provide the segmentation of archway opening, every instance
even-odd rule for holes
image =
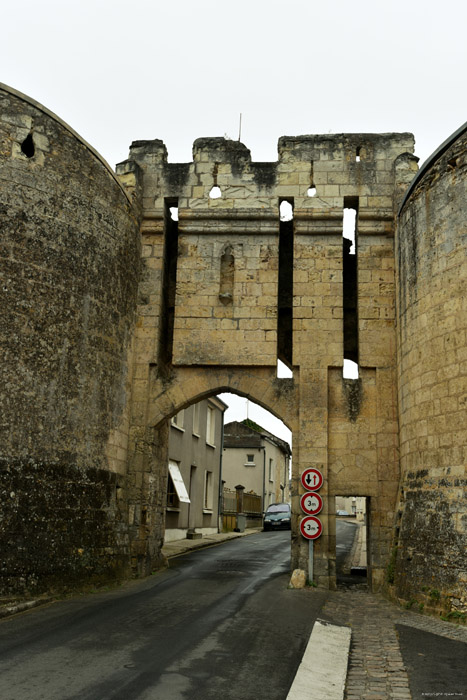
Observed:
[[[168,453],[167,498],[165,518],[165,543],[186,539],[199,539],[213,536],[217,533],[255,531],[263,530],[264,513],[272,504],[284,504],[282,510],[290,513],[274,519],[274,527],[265,529],[290,530],[291,476],[291,432],[282,421],[265,409],[245,397],[230,393],[224,393],[203,398],[181,409],[170,418]]]

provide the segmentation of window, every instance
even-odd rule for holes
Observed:
[[[215,412],[212,407],[208,406],[207,409],[207,419],[206,438],[206,442],[214,447],[215,443]]]
[[[199,427],[200,409],[200,405],[201,404],[197,403],[193,405],[193,434],[198,435],[199,435]]]
[[[167,506],[176,508],[180,507],[180,503],[190,503],[190,499],[180,469],[179,463],[169,460],[169,476],[168,485]]]
[[[246,461],[245,466],[255,466],[254,454],[247,454],[246,457]]]
[[[213,506],[213,473],[210,471],[206,471],[205,474],[204,502],[204,510],[212,510]]]
[[[274,479],[274,478],[273,459],[271,457],[269,460],[269,481],[273,481]]]
[[[180,505],[177,493],[175,487],[174,483],[170,474],[168,476],[167,499],[167,507],[172,508],[179,508]]]
[[[184,422],[184,411],[183,408],[180,412],[173,416],[171,421],[172,425],[180,429],[181,430],[183,430]]]

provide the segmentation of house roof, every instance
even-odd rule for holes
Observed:
[[[253,447],[260,448],[264,439],[271,442],[287,455],[291,455],[291,449],[289,443],[279,438],[249,419],[242,421],[235,421],[225,424],[224,429],[224,446],[229,448],[234,447],[238,448]]]

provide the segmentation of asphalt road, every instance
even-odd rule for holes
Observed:
[[[441,638],[437,635],[404,625],[396,625],[399,640],[401,653],[409,675],[410,689],[414,700],[420,700],[431,697],[463,697],[467,692],[467,671],[466,646],[464,642]]]
[[[220,700],[285,700],[316,618],[327,594],[313,589],[288,590],[290,543],[290,532],[267,532],[229,541],[219,546],[201,550],[171,560],[170,568],[142,582],[133,583],[121,589],[57,603],[0,621],[0,699],[5,700]]]

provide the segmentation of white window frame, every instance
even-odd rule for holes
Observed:
[[[214,407],[207,405],[206,428],[206,443],[211,446],[215,448],[215,411]]]
[[[248,453],[247,453],[246,457],[246,461],[244,465],[244,466],[249,467],[255,467],[255,459],[254,454]],[[249,461],[249,457],[251,457],[254,459],[250,460]]]
[[[184,409],[181,409],[178,413],[173,416],[171,420],[171,425],[179,430],[184,431]]]
[[[203,512],[211,513],[213,510],[213,472],[205,469],[204,490],[204,502]]]
[[[198,402],[193,405],[193,426],[192,430],[193,434],[197,437],[199,437],[200,415],[200,403]]]

